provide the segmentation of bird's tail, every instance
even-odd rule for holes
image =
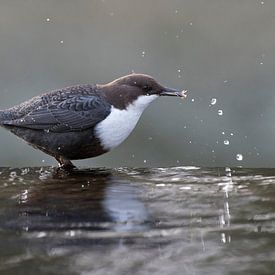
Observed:
[[[4,121],[7,119],[7,115],[5,111],[4,110],[0,110],[0,125],[3,125]]]
[[[0,112],[0,124],[1,126],[4,119],[4,114],[2,113],[4,113],[1,109]]]

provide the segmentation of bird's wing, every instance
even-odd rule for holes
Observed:
[[[40,106],[18,119],[6,121],[2,124],[32,129],[49,131],[50,132],[57,132],[80,131],[93,127],[100,121],[107,117],[110,112],[111,105],[103,99],[96,95],[78,95],[59,101],[52,101],[47,104]]]

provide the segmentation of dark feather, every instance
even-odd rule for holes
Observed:
[[[20,118],[8,121],[4,121],[3,125],[12,125],[14,126],[46,131],[55,132],[81,131],[95,126],[100,121],[107,117],[110,112],[111,105],[102,98],[97,95],[75,95],[65,99],[59,99],[48,102],[48,103],[38,107],[21,117]]]

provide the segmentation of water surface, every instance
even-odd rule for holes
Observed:
[[[233,274],[272,274],[275,266],[275,205],[274,201],[275,189],[275,170],[269,169],[215,168],[181,167],[149,169],[84,169],[68,175],[58,173],[51,167],[18,169],[0,168],[0,274],[7,274]]]

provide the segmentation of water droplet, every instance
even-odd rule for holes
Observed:
[[[43,238],[47,236],[46,232],[40,232],[37,234],[37,238]]]
[[[178,78],[179,78],[183,77],[181,75],[181,69],[179,69],[177,70],[178,74]]]
[[[260,65],[263,65],[263,62],[260,62]]]
[[[50,18],[46,18],[46,22],[50,22]]]
[[[72,237],[76,236],[75,235],[75,231],[71,230],[69,232],[69,236]]]
[[[192,97],[191,102],[194,102],[196,100],[193,98]]]
[[[17,177],[17,173],[14,171],[13,171],[10,173],[10,177],[13,178]]]
[[[167,185],[163,183],[159,183],[161,184],[156,184],[157,187],[165,187]]]
[[[141,54],[143,58],[145,55],[145,51],[141,51],[143,52]]]
[[[217,99],[216,98],[212,98],[211,101],[211,105],[215,105],[217,103]]]
[[[221,233],[221,241],[222,243],[226,243],[226,238],[224,233]]]
[[[62,40],[61,39],[60,44],[63,44],[65,42]]]
[[[229,145],[230,144],[229,140],[224,140],[224,145]]]
[[[24,168],[26,169],[21,169],[21,175],[25,175],[29,173],[28,172],[31,170],[28,168]]]
[[[179,11],[177,10],[175,10],[175,14],[178,14]]]
[[[148,161],[146,160],[142,161],[145,163]]]
[[[188,24],[191,26],[194,24],[191,22]]]
[[[259,2],[262,4],[260,5],[264,5],[264,1]]]
[[[234,133],[230,133],[230,136],[234,136]]]
[[[191,190],[192,189],[191,186],[183,186],[178,189],[182,190]]]
[[[225,132],[223,130],[222,135],[225,135]]]
[[[219,109],[221,110],[218,110],[218,115],[221,116],[223,115],[223,110]]]
[[[237,153],[236,158],[238,161],[242,161],[243,159],[243,155],[242,154],[238,154]]]

